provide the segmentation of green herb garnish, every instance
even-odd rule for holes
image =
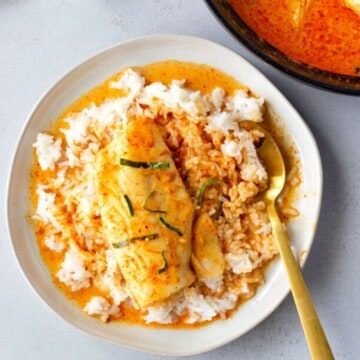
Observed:
[[[219,220],[220,215],[222,210],[223,201],[221,200],[220,199],[218,207],[215,214],[215,220]]]
[[[125,240],[120,242],[114,243],[112,243],[113,248],[121,248],[126,246],[129,245],[130,241],[129,240]]]
[[[153,240],[157,238],[158,238],[159,234],[158,233],[155,233],[146,235],[142,236],[139,236],[133,237],[129,239],[115,243],[111,243],[114,248],[121,248],[126,246],[130,244],[130,242],[140,240]]]
[[[203,198],[203,196],[208,186],[209,186],[218,182],[224,181],[223,180],[216,178],[212,178],[205,181],[200,190],[197,199],[197,205],[200,206],[201,206]]]
[[[158,238],[159,234],[158,233],[155,233],[151,234],[142,236],[138,236],[130,238],[130,241],[141,240],[153,240],[157,238]]]
[[[179,229],[170,224],[162,217],[159,218],[159,219],[161,223],[167,227],[169,229],[175,232],[176,233],[180,236],[184,235],[183,234]]]
[[[168,162],[143,162],[133,161],[128,159],[120,158],[120,165],[130,166],[131,167],[138,168],[142,168],[147,169],[145,168],[158,169],[166,169],[170,168],[170,163]]]
[[[127,204],[131,218],[132,217],[134,216],[134,209],[130,199],[129,198],[127,194],[126,195],[125,193],[124,198]]]
[[[162,258],[164,262],[162,267],[158,269],[158,274],[162,273],[168,268],[168,264],[164,254],[164,249],[161,254],[162,256]]]
[[[159,209],[154,208],[152,205],[152,200],[156,191],[152,191],[148,196],[145,201],[143,208],[148,211],[154,213],[161,213],[166,214],[167,212],[167,211]]]

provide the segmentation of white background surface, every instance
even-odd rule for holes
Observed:
[[[79,0],[75,1],[35,0],[0,0],[0,157],[1,161],[0,184],[1,203],[5,204],[6,180],[13,151],[25,119],[35,103],[51,84],[72,67],[104,48],[133,37],[161,33],[177,33],[204,37],[231,48],[249,60],[279,88],[301,114],[312,130],[318,143],[324,166],[324,198],[318,229],[312,250],[304,270],[304,275],[335,355],[336,359],[358,359],[360,355],[359,267],[360,241],[360,185],[360,153],[359,149],[360,123],[360,98],[336,94],[313,88],[288,77],[261,61],[236,42],[217,22],[202,0],[152,0]],[[141,353],[103,342],[83,333],[67,324],[43,304],[26,283],[14,259],[4,220],[4,205],[0,215],[0,359],[8,360],[19,359],[132,359],[151,360],[163,357]],[[199,359],[302,359],[310,359],[291,296],[289,296],[271,316],[246,335],[220,349],[195,357]]]

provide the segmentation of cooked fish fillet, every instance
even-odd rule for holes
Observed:
[[[189,266],[191,254],[191,230],[194,213],[194,207],[174,164],[171,154],[153,121],[149,119],[132,120],[121,135],[117,137],[98,154],[95,162],[96,172],[96,189],[101,209],[102,225],[119,264],[121,271],[139,306],[144,307],[167,298],[193,282],[195,277]],[[158,164],[151,168],[142,168],[147,164]],[[137,162],[129,164],[130,160]]]

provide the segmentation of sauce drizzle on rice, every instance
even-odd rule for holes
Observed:
[[[264,281],[263,269],[277,254],[265,206],[256,196],[267,187],[267,173],[257,156],[255,145],[263,135],[255,131],[248,132],[239,128],[238,120],[264,121],[266,108],[263,98],[254,96],[249,90],[224,73],[208,66],[174,61],[168,61],[139,68],[123,70],[82,97],[57,119],[53,127],[38,135],[34,144],[35,155],[30,192],[33,200],[33,220],[41,252],[57,286],[71,299],[75,300],[87,314],[97,316],[103,321],[118,320],[173,326],[198,326],[214,319],[225,318],[241,303],[251,298]],[[178,172],[195,207],[195,220],[197,225],[193,227],[193,270],[197,276],[195,282],[166,300],[146,307],[140,310],[120,271],[103,229],[100,207],[95,187],[96,169],[94,162],[98,153],[124,130],[126,124],[145,118],[155,123],[174,160]],[[300,181],[298,163],[292,160],[292,180],[288,182],[287,198],[282,198],[282,209],[293,212],[289,217],[296,216],[297,212],[288,203]],[[160,267],[162,276],[168,270],[167,255],[163,250]],[[203,191],[201,204],[196,206],[199,192],[208,179],[217,179]],[[167,215],[149,212],[151,217]],[[202,232],[202,224],[212,231]],[[182,237],[175,234],[179,242],[183,241]],[[152,203],[153,210],[160,208]]]

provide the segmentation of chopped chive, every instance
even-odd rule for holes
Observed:
[[[128,206],[129,212],[131,217],[135,216],[134,215],[134,209],[130,199],[129,198],[127,194],[126,195],[125,193],[124,198]]]
[[[150,168],[155,169],[166,169],[170,168],[170,163],[168,162],[149,162]]]
[[[170,168],[170,163],[168,162],[143,162],[133,161],[128,159],[120,158],[120,165],[130,166],[131,167],[138,168],[142,168],[161,169],[166,169]]]
[[[167,227],[169,229],[175,232],[176,233],[180,236],[184,235],[183,234],[179,229],[170,224],[162,217],[159,218],[159,219],[161,223]]]
[[[168,268],[168,264],[164,254],[164,249],[161,254],[162,256],[162,258],[164,262],[162,267],[158,269],[158,274],[162,273]]]
[[[142,236],[138,236],[130,238],[130,241],[141,240],[153,240],[157,238],[158,238],[159,234],[158,233],[155,233],[151,234]]]
[[[125,240],[125,241],[118,242],[116,243],[112,243],[113,248],[121,248],[126,246],[129,245],[130,241],[129,240]]]
[[[167,214],[167,211],[164,210],[154,209],[147,208],[144,204],[143,208],[148,211],[154,213],[158,213]]]
[[[152,191],[148,196],[145,201],[143,208],[148,211],[154,213],[161,213],[166,214],[167,212],[167,211],[159,209],[156,209],[152,208],[150,202],[151,202],[151,198],[155,193],[155,191]]]
[[[215,220],[219,220],[220,215],[222,210],[223,201],[221,200],[220,199],[218,207],[215,214]]]
[[[146,235],[142,236],[139,236],[133,237],[129,239],[115,243],[112,243],[113,248],[121,248],[126,246],[130,244],[131,241],[142,240],[153,240],[157,238],[159,236],[158,233],[155,233]]]
[[[197,205],[200,206],[201,206],[203,198],[203,196],[207,187],[218,182],[223,181],[223,180],[216,178],[212,178],[205,181],[200,190],[197,199]]]

